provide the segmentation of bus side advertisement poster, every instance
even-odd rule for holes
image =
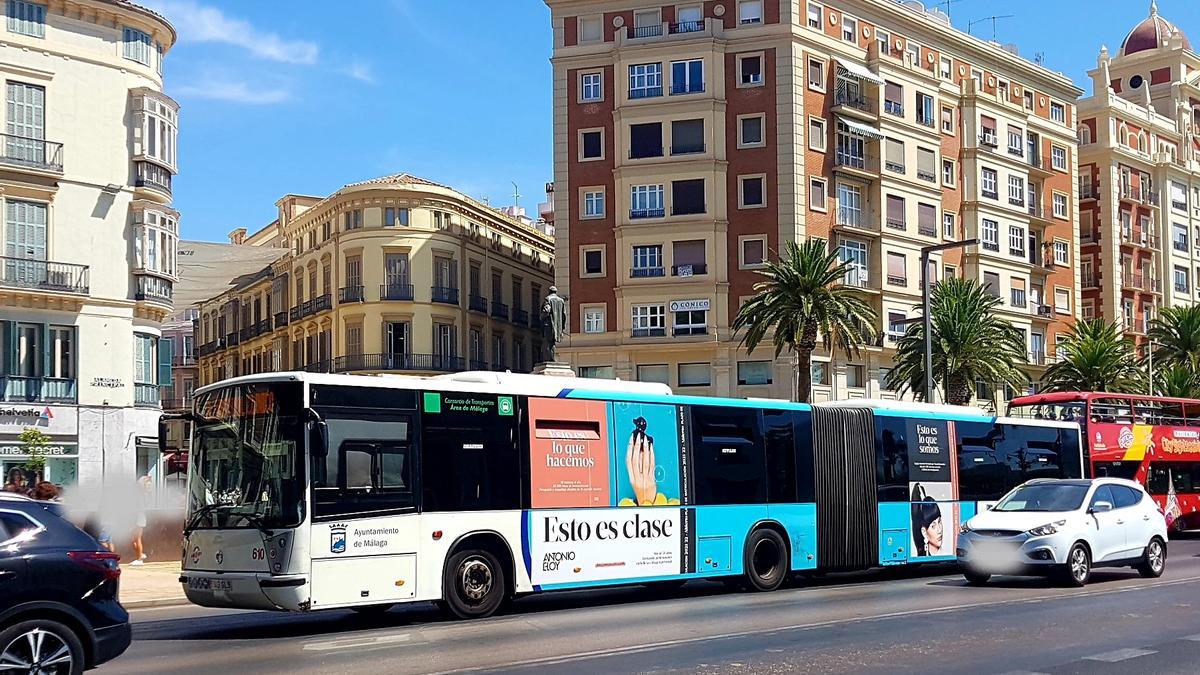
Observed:
[[[615,509],[569,509],[526,513],[529,558],[527,562],[532,583],[538,586],[672,576],[695,572],[694,509],[664,508],[619,508]]]
[[[953,422],[938,420],[909,420],[906,428],[912,525],[912,543],[910,557],[938,557],[955,555],[955,542],[958,525],[957,495],[955,491],[957,464],[953,455]]]
[[[613,456],[613,486],[612,490],[617,506],[664,506],[681,504],[681,464],[680,424],[677,406],[672,405],[617,402],[612,404]]]
[[[529,416],[530,470],[530,500],[532,508],[562,508],[605,507],[612,506],[609,434],[606,402],[568,399],[529,398]]]
[[[1147,458],[1157,459],[1200,460],[1200,430],[1193,428],[1157,425],[1093,423],[1088,426],[1092,437],[1092,460],[1115,461],[1141,461]]]

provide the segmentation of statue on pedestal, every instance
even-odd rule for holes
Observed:
[[[557,363],[556,345],[566,338],[568,330],[567,301],[557,294],[557,287],[551,286],[540,310],[542,337],[542,362]]]

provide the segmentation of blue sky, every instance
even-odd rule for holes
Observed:
[[[512,203],[513,180],[520,186],[522,205],[534,212],[552,175],[551,42],[549,12],[542,0],[344,0],[332,3],[303,0],[139,0],[169,17],[181,38],[166,60],[167,92],[181,103],[180,174],[175,183],[175,206],[182,212],[183,238],[222,242],[235,227],[258,228],[275,218],[275,200],[287,193],[325,195],[350,182],[405,171],[443,182],[498,206]],[[1084,89],[1102,43],[1115,53],[1127,31],[1148,14],[1149,0],[960,0],[948,6],[955,25],[965,30],[969,22],[993,15],[1015,15],[996,21],[996,39],[1017,44],[1028,59],[1042,52],[1047,67],[1065,73]],[[1159,13],[1200,41],[1200,0],[1159,0]],[[975,35],[991,38],[990,20],[974,25]]]

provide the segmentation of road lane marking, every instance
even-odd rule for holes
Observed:
[[[1200,634],[1196,634],[1196,635],[1189,636],[1181,638],[1181,639],[1189,641],[1200,642]]]
[[[301,648],[306,651],[330,651],[369,648],[383,646],[390,646],[397,643],[409,643],[412,637],[410,633],[391,635],[387,634],[369,637],[359,637],[320,641],[307,643]]]
[[[1030,604],[1035,601],[1069,599],[1107,595],[1128,591],[1171,586],[1200,581],[1200,575],[1165,581],[1155,582],[1119,589],[1105,589],[1064,594],[1036,596],[1024,599],[958,604],[925,609],[917,609],[871,615],[863,615],[820,622],[685,638],[570,654],[479,666],[438,671],[431,675],[445,675],[535,666],[557,665],[571,662],[637,654],[708,641],[767,635],[784,632],[815,630],[845,624],[958,611],[1001,604]]]
[[[1156,651],[1134,648],[1125,648],[1085,657],[1084,660],[1088,660],[1115,663],[1149,655],[1156,654]]]

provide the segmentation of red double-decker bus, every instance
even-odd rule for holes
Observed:
[[[1013,398],[1008,410],[1011,416],[1077,422],[1083,430],[1085,462],[1094,475],[1127,478],[1143,484],[1165,513],[1168,524],[1175,531],[1200,529],[1200,400],[1094,392],[1059,392]]]

